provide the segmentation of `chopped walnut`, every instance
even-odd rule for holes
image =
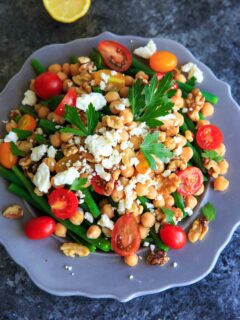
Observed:
[[[27,169],[32,163],[32,161],[29,156],[27,157],[25,157],[19,160],[19,165],[25,169]]]
[[[60,248],[66,256],[73,257],[77,256],[75,255],[82,256],[88,256],[89,254],[89,249],[87,247],[77,243],[64,243]]]
[[[62,149],[64,156],[68,157],[77,153],[78,153],[78,149],[75,145],[69,144],[67,144],[63,146]]]
[[[163,266],[171,259],[167,256],[167,252],[163,250],[158,250],[154,252],[150,251],[147,256],[146,261],[148,264],[153,265],[158,265]]]
[[[205,168],[208,170],[208,174],[214,178],[217,178],[220,173],[220,168],[217,162],[216,161],[205,158],[204,157],[203,163]]]
[[[202,240],[207,232],[208,232],[208,223],[207,219],[203,216],[201,216],[201,217],[195,220],[192,225],[188,233],[188,238],[190,242],[194,243],[198,241],[198,240]]]
[[[107,115],[102,118],[103,123],[107,125],[108,127],[116,129],[121,129],[123,126],[123,122],[121,118],[117,116],[109,116]]]
[[[168,169],[172,171],[176,171],[177,169],[184,170],[187,168],[187,161],[183,158],[179,159],[175,159],[171,160],[171,161],[168,166]]]
[[[199,88],[194,88],[191,93],[189,93],[186,99],[186,104],[189,109],[190,113],[192,111],[200,111],[202,108],[205,102],[205,99],[202,94]]]
[[[180,178],[174,173],[172,173],[167,177],[158,176],[158,178],[157,180],[159,184],[159,186],[158,190],[159,194],[170,194],[176,191],[180,184]]]
[[[8,219],[20,219],[23,215],[24,213],[22,207],[21,207],[18,205],[13,205],[7,208],[3,211],[3,216]]]

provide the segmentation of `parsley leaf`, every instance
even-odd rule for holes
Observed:
[[[23,130],[15,128],[13,128],[12,131],[17,134],[19,140],[25,140],[33,134],[33,132],[29,130]]]
[[[86,111],[87,121],[87,127],[88,135],[92,135],[93,134],[98,123],[99,117],[99,112],[96,111],[92,103],[90,103]]]
[[[67,121],[74,125],[82,132],[82,136],[86,136],[87,134],[87,130],[84,124],[80,118],[78,112],[76,108],[66,105],[65,106],[65,114],[64,116]]]
[[[143,142],[140,146],[140,149],[148,163],[150,167],[154,170],[158,169],[157,168],[156,160],[155,160],[154,156],[158,158],[164,162],[167,162],[172,156],[172,152],[168,149],[160,142],[158,142],[158,136],[159,136],[158,132],[156,132],[152,134],[149,133],[145,138]]]
[[[81,189],[87,182],[87,178],[77,178],[73,181],[72,185],[71,185],[69,190],[76,191]]]
[[[25,152],[19,149],[15,143],[14,142],[10,142],[10,146],[12,154],[16,156],[20,156],[24,157],[25,156]]]
[[[219,162],[223,160],[223,158],[214,150],[204,150],[203,154],[202,152],[202,157],[207,158],[208,158],[217,162]]]
[[[208,221],[212,221],[215,220],[216,216],[216,209],[217,208],[213,207],[213,205],[209,202],[207,203],[203,206],[201,210],[204,215]]]
[[[175,223],[173,219],[174,215],[174,212],[172,210],[165,208],[161,208],[161,209],[165,215],[168,223],[173,224],[171,225],[175,225]]]

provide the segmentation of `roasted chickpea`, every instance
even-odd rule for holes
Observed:
[[[228,161],[224,159],[218,163],[219,168],[220,170],[220,174],[226,174],[228,170],[229,166],[228,162],[226,162]]]
[[[59,124],[64,124],[65,120],[64,117],[60,116],[53,112],[50,112],[47,117],[48,120]]]
[[[185,103],[184,99],[183,98],[176,95],[172,97],[171,100],[173,104],[174,102],[175,107],[179,109],[179,108],[183,108]]]
[[[120,110],[117,109],[117,106],[122,102],[119,100],[115,100],[111,102],[109,106],[109,108],[112,114],[113,113],[115,115],[120,113]]]
[[[198,120],[197,122],[197,126],[196,127],[198,128],[202,126],[210,124],[211,123],[207,120],[203,119],[204,120]]]
[[[48,107],[44,106],[42,106],[38,109],[37,114],[38,112],[38,117],[42,119],[46,119],[50,111]]]
[[[73,86],[73,82],[69,79],[65,79],[63,82],[63,90],[64,92],[68,92],[69,88],[71,88]]]
[[[173,197],[174,196],[172,196],[169,194],[164,194],[163,197],[165,202],[165,206],[170,207],[174,205],[175,201]]]
[[[114,101],[119,101],[120,104],[120,97],[118,92],[116,91],[109,91],[105,96],[106,99],[108,103],[110,103]]]
[[[123,123],[126,124],[130,124],[133,120],[133,115],[131,110],[129,109],[124,109],[126,110],[122,110],[120,113],[120,117],[123,119]]]
[[[194,139],[194,135],[190,130],[186,130],[185,133],[185,138],[188,140],[186,141],[192,142]]]
[[[185,159],[187,163],[190,159],[191,159],[193,155],[193,151],[191,147],[184,147],[182,150],[182,152],[181,157]]]
[[[120,139],[121,142],[126,141],[128,141],[129,137],[129,136],[128,132],[124,129],[122,129],[121,133],[120,131],[120,135],[121,141]]]
[[[127,169],[121,170],[122,177],[123,176],[127,178],[129,178],[133,176],[134,174],[134,167],[130,166],[129,166],[127,167],[125,168]]]
[[[132,86],[134,82],[134,78],[130,76],[126,75],[128,76],[125,76],[125,84],[127,87]]]
[[[95,239],[99,238],[99,235],[100,237],[102,231],[100,227],[96,225],[92,225],[88,228],[87,233],[87,237],[91,239]]]
[[[180,82],[185,83],[186,83],[186,78],[183,74],[179,73],[175,75],[175,79]]]
[[[128,93],[129,87],[125,86],[127,87],[124,87],[120,88],[119,93],[121,97],[126,98],[128,97]]]
[[[62,142],[67,142],[71,139],[73,138],[73,134],[69,133],[65,133],[64,132],[60,133],[60,138]]]
[[[190,196],[186,196],[185,200],[185,204],[187,208],[188,207],[192,209],[194,209],[196,207],[197,203],[198,203],[197,198],[192,195],[188,195]]]
[[[51,145],[55,147],[59,147],[61,144],[60,134],[58,132],[54,133],[56,134],[50,135],[50,141]]]
[[[152,200],[156,198],[158,194],[158,193],[154,186],[150,186],[148,189],[148,191],[146,195],[147,198]]]
[[[62,71],[68,76],[70,76],[70,72],[71,74],[70,69],[70,64],[68,63],[64,63],[62,67]]]
[[[115,190],[112,191],[111,197],[114,202],[118,202],[122,199],[124,198],[124,191],[119,191],[115,189]]]
[[[79,74],[79,70],[80,64],[78,63],[74,64],[70,64],[70,72],[72,76],[75,76]]]
[[[215,149],[215,150],[220,156],[224,156],[226,151],[226,148],[224,144],[222,143],[219,148]]]
[[[137,265],[138,263],[138,258],[137,254],[131,254],[133,255],[126,256],[124,257],[124,261],[128,266],[132,267]]]
[[[43,162],[48,166],[50,171],[52,172],[55,171],[56,161],[55,159],[50,157],[47,157],[43,159]]]
[[[58,72],[57,74],[59,78],[63,81],[67,79],[69,77],[63,72]]]
[[[61,65],[57,64],[53,64],[49,66],[48,69],[49,72],[57,73],[62,71],[62,69]]]
[[[165,167],[163,162],[159,159],[156,160],[157,168],[154,172],[156,173],[154,174],[159,174],[163,172]]]
[[[214,112],[214,108],[212,104],[208,102],[205,102],[201,110],[201,112],[204,117],[208,117],[212,116]]]
[[[214,190],[219,191],[225,191],[229,186],[229,180],[228,180],[222,176],[220,176],[216,178],[213,183],[214,189]]]
[[[136,186],[136,190],[137,196],[145,196],[147,194],[148,190],[146,185],[141,183],[137,183]]]
[[[205,190],[203,183],[201,187],[199,190],[200,191],[198,191],[193,195],[197,196],[201,195],[204,191],[204,188]]]
[[[150,229],[145,227],[141,224],[139,224],[139,230],[141,239],[144,239],[148,236]]]
[[[184,118],[183,115],[177,112],[175,114],[176,119],[175,117],[175,123],[177,123],[177,126],[182,126],[184,122]]]
[[[84,213],[82,209],[80,208],[79,207],[75,214],[71,217],[69,218],[70,222],[71,222],[75,225],[79,225],[83,222],[84,218]]]
[[[165,203],[165,201],[163,197],[164,196],[158,196],[157,198],[153,200],[153,204],[155,208],[159,208],[164,207]]]
[[[153,213],[149,212],[146,212],[142,214],[141,219],[141,224],[146,228],[150,228],[154,225],[155,221],[155,215]]]
[[[110,219],[112,219],[114,216],[114,209],[110,204],[106,204],[102,206],[100,210],[102,214],[106,214],[109,218]]]
[[[130,138],[130,142],[133,143],[134,150],[138,150],[139,149],[142,142],[143,142],[143,138],[141,136],[137,136],[135,135]]]
[[[11,122],[6,123],[5,128],[7,132],[10,132],[12,129],[17,128],[17,123],[13,120],[9,121]]]
[[[56,236],[60,237],[65,238],[67,233],[67,228],[63,225],[60,223],[56,223],[56,227],[54,233]]]
[[[136,73],[138,74],[135,75],[135,79],[140,79],[145,81],[146,83],[149,79],[149,77],[144,71],[140,71]]]

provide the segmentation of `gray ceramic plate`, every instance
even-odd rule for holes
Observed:
[[[178,268],[173,268],[170,264],[163,267],[147,266],[143,260],[134,268],[127,267],[117,255],[97,253],[91,255],[87,258],[81,258],[71,259],[64,256],[59,250],[59,243],[57,239],[51,238],[40,241],[28,241],[24,235],[22,226],[30,216],[30,210],[22,201],[8,192],[6,182],[1,180],[0,190],[1,198],[0,202],[1,208],[13,203],[19,203],[25,207],[26,214],[22,221],[10,221],[0,216],[0,240],[14,260],[24,268],[37,286],[50,293],[63,296],[76,295],[98,298],[105,297],[126,301],[138,296],[159,292],[170,288],[188,285],[201,279],[211,271],[215,264],[220,253],[227,244],[240,221],[239,204],[239,196],[240,176],[238,172],[240,161],[239,126],[240,120],[240,111],[236,103],[231,96],[230,87],[215,77],[213,73],[203,64],[194,58],[190,52],[177,42],[166,39],[155,38],[158,49],[169,50],[176,54],[181,64],[190,61],[197,64],[204,73],[204,81],[201,87],[219,96],[219,102],[215,109],[213,123],[220,127],[224,135],[224,142],[227,148],[227,159],[231,165],[228,175],[230,186],[227,192],[223,193],[214,192],[209,188],[202,201],[210,200],[217,207],[217,219],[211,223],[210,228],[205,240],[193,245],[189,244],[183,249],[179,251],[169,251],[170,259],[178,263]],[[11,79],[0,96],[0,116],[2,120],[7,119],[8,111],[12,108],[18,106],[31,78],[35,76],[30,63],[33,57],[37,58],[46,66],[53,63],[62,63],[66,61],[73,55],[88,55],[101,39],[112,39],[120,42],[131,49],[147,43],[148,39],[132,36],[119,36],[108,33],[104,33],[96,37],[85,39],[80,39],[64,44],[54,44],[41,48],[29,57],[18,74]],[[64,266],[69,264],[73,266],[74,277],[69,271],[65,270]],[[192,219],[199,213],[197,208]],[[135,277],[131,280],[128,278],[131,274]],[[144,257],[144,249],[139,253]]]

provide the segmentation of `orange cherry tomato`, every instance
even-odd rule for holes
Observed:
[[[20,119],[18,123],[18,129],[25,130],[27,130],[34,131],[37,125],[36,120],[30,115],[26,114],[24,115],[20,118]]]
[[[69,155],[71,156],[61,158],[56,164],[55,169],[57,173],[64,171],[68,169],[67,164],[68,162],[72,167],[72,163],[73,164],[78,161],[81,161],[81,156],[78,152],[77,154]]]
[[[1,164],[5,167],[9,169],[10,169],[17,163],[18,157],[13,155],[11,151],[11,147],[10,142],[5,142],[1,144],[0,145],[0,164]]]
[[[160,72],[167,72],[171,71],[176,68],[178,61],[176,56],[172,53],[168,51],[157,51],[156,53],[151,56],[149,63],[150,63],[150,67],[155,71]]]
[[[125,86],[125,79],[124,75],[118,72],[115,73],[114,71],[107,69],[103,69],[94,73],[94,78],[97,85],[100,85],[101,80],[102,81],[106,83],[107,87],[109,87],[112,89],[117,89]],[[108,78],[108,82],[105,81],[103,80],[107,78]],[[105,75],[107,76],[104,76]]]
[[[136,166],[136,171],[141,174],[145,174],[148,170],[150,168],[147,162],[147,161],[142,153],[138,153],[137,158],[139,161],[139,162]]]

